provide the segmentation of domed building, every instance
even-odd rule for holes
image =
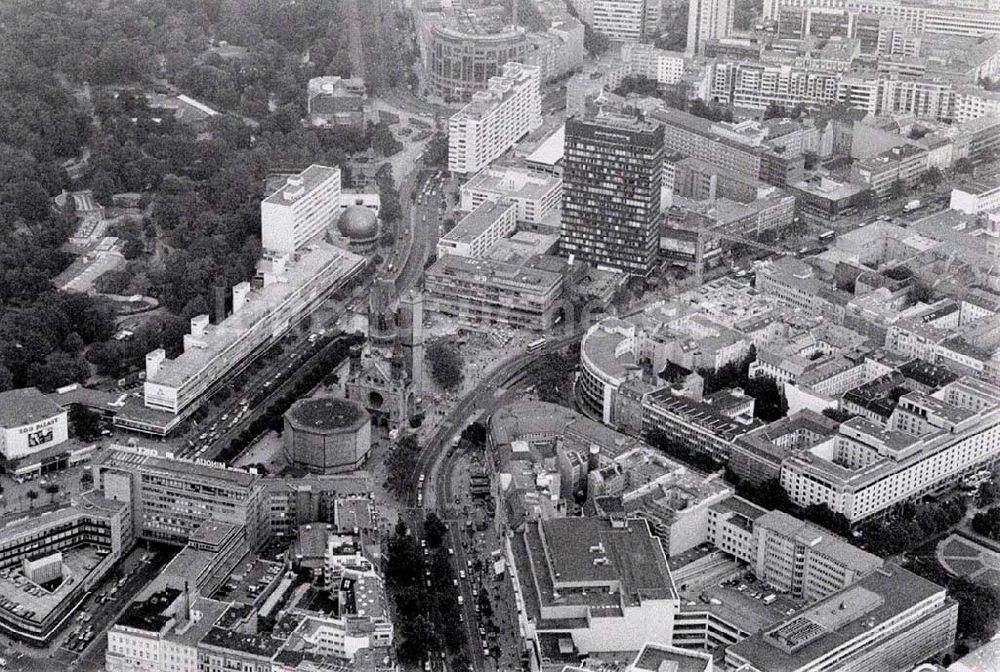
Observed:
[[[284,415],[283,443],[287,455],[292,463],[315,473],[330,474],[356,470],[362,466],[370,452],[371,436],[371,420],[367,411],[357,402],[334,397],[314,397],[300,400],[294,403]]]
[[[380,226],[377,215],[359,199],[353,204],[345,208],[338,219],[337,228],[339,235],[346,239],[352,252],[363,254],[374,252],[378,242]]]

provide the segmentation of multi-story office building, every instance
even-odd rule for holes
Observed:
[[[1000,33],[1000,13],[992,0],[984,0],[978,8],[951,3],[930,4],[909,0],[765,0],[763,18],[774,21],[782,20],[785,9],[810,10],[811,14],[822,17],[816,24],[823,25],[822,18],[842,16],[845,21],[852,22],[866,15],[895,19],[903,25],[908,32],[977,37]]]
[[[756,576],[778,589],[811,602],[847,588],[883,565],[880,558],[864,551],[814,525],[799,520],[781,511],[772,511],[756,519],[753,525],[757,557],[753,559]]]
[[[537,67],[506,62],[500,76],[492,77],[486,90],[473,93],[472,101],[449,119],[449,171],[461,174],[476,173],[509,150],[525,135],[541,125],[541,103],[539,71]]]
[[[654,80],[660,84],[676,84],[682,82],[685,71],[685,57],[683,53],[659,49],[648,43],[627,43],[622,45],[621,58],[629,67],[632,75],[640,76]]]
[[[1000,93],[993,91],[987,91],[977,87],[968,86],[955,88],[952,117],[955,122],[959,123],[982,118],[989,118],[993,119],[1000,118]]]
[[[611,40],[617,42],[640,42],[654,35],[659,18],[661,3],[657,0],[593,0],[592,5],[593,16],[591,26],[593,30],[606,36]]]
[[[552,327],[558,318],[564,283],[563,263],[550,257],[533,258],[524,263],[510,263],[487,257],[472,258],[445,253],[427,270],[425,291],[428,310],[454,317],[467,328],[485,330],[497,325],[506,325],[514,328],[543,331]]]
[[[796,197],[797,212],[803,219],[824,224],[855,215],[867,205],[867,194],[870,190],[867,186],[850,182],[840,182],[824,177],[818,176],[809,180],[800,180],[789,185],[789,192]]]
[[[516,220],[533,224],[542,224],[560,207],[562,194],[562,181],[559,177],[515,167],[485,168],[461,187],[460,209],[471,212],[488,200],[510,202],[516,206]]]
[[[765,262],[756,269],[756,288],[763,294],[773,296],[786,306],[799,310],[806,314],[821,316],[837,324],[843,324],[846,309],[846,305],[853,296],[846,292],[829,286],[818,278],[808,264],[792,257],[779,257]]]
[[[992,465],[999,459],[995,447],[1000,437],[1000,389],[981,381],[962,378],[944,387],[932,396],[911,393],[904,396],[888,418],[888,427],[860,416],[841,424],[830,455],[823,455],[810,451],[788,457],[781,466],[781,482],[792,501],[800,505],[825,504],[852,523],[858,522],[903,502],[946,489],[969,474]]]
[[[70,615],[131,549],[134,543],[130,509],[122,503],[106,500],[91,490],[71,505],[8,521],[0,538],[0,619],[0,632],[41,647],[49,642]],[[63,575],[68,579],[36,595],[27,593],[25,579],[41,585]]]
[[[505,64],[512,62],[523,62],[528,52],[528,42],[525,30],[518,28],[509,29],[494,33],[477,32],[471,29],[463,30],[456,26],[435,25],[429,28],[429,82],[434,93],[446,99],[467,100],[476,92],[484,90],[488,87],[490,79],[501,74]]]
[[[670,642],[678,600],[662,548],[644,521],[630,520],[611,521],[585,517],[564,517],[530,523],[510,540],[509,561],[515,576],[515,590],[523,632],[529,633],[529,653],[538,664],[545,655],[544,640],[550,635],[570,639],[580,656],[605,651],[639,650],[646,642],[656,639]]]
[[[279,254],[291,254],[298,250],[308,241],[329,226],[333,225],[340,213],[341,173],[339,169],[318,165],[312,165],[298,175],[287,178],[286,184],[261,202],[261,228],[263,249]]]
[[[136,537],[175,544],[185,544],[203,524],[213,522],[226,523],[242,528],[251,548],[259,548],[269,538],[261,479],[255,474],[220,464],[176,458],[170,452],[162,455],[154,449],[115,445],[110,447],[95,468],[95,483],[108,499],[124,502],[130,506]]]
[[[706,541],[709,513],[713,505],[726,500],[733,495],[733,489],[724,483],[708,477],[664,456],[654,448],[642,447],[618,456],[609,464],[590,469],[586,476],[586,494],[601,515],[607,514],[606,506],[616,512],[620,504],[626,516],[643,518],[648,524],[653,535],[658,538],[668,557],[677,557]]]
[[[664,108],[651,113],[651,117],[663,125],[665,151],[699,159],[719,167],[736,173],[760,178],[762,149],[741,141],[710,121],[682,111]]]
[[[319,521],[336,523],[339,503],[346,501],[367,501],[373,487],[370,476],[364,471],[357,474],[342,475],[306,476],[295,480],[264,479],[265,515],[269,536],[276,538],[292,539],[301,525]],[[349,527],[370,527],[363,523],[359,526],[353,521]]]
[[[710,94],[713,100],[749,109],[763,109],[772,103],[790,106],[798,104],[820,106],[837,102],[838,84],[841,78],[840,73],[753,62],[749,63],[723,62],[712,65]]]
[[[513,234],[516,230],[518,209],[517,204],[508,201],[484,200],[458,222],[453,229],[440,238],[437,247],[437,253],[439,258],[449,255],[474,258],[483,256],[494,243]]]
[[[894,183],[899,182],[905,187],[912,187],[923,173],[928,170],[928,152],[922,148],[911,145],[903,145],[889,150],[869,159],[857,162],[852,167],[852,177],[859,183],[869,186],[881,198],[892,197]]]
[[[688,55],[703,54],[708,41],[727,37],[732,30],[734,18],[735,3],[731,0],[688,0],[688,19],[686,49]]]
[[[948,597],[945,589],[895,565],[888,564],[872,572],[853,585],[830,595],[825,599],[791,615],[787,619],[726,648],[726,668],[751,672],[833,670],[897,670],[908,669],[952,646],[956,635],[958,604]]]
[[[755,576],[766,582],[774,589],[812,603],[845,589],[884,565],[881,559],[854,546],[846,540],[810,523],[799,520],[781,511],[768,511],[740,498],[733,498],[713,505],[709,511],[706,540],[714,546],[750,566]]]
[[[753,427],[725,415],[706,403],[675,394],[667,387],[646,394],[642,401],[642,432],[645,437],[655,432],[675,443],[691,450],[723,460],[727,458],[734,440]]]
[[[650,121],[634,119],[604,112],[595,116],[568,120],[566,126],[564,165],[563,212],[560,248],[562,253],[596,265],[646,277],[652,270],[657,251],[664,146],[662,126]]]

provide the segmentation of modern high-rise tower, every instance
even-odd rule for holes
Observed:
[[[562,225],[560,247],[562,254],[603,267],[615,269],[634,275],[647,276],[652,270],[657,253],[664,138],[663,127],[652,121],[602,111],[593,116],[569,119],[566,124],[564,158]]]
[[[728,36],[732,29],[734,18],[735,0],[689,0],[689,7],[686,49],[688,55],[703,54],[707,41]]]

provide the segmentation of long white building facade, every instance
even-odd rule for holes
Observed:
[[[518,63],[508,63],[503,66],[502,75],[490,79],[487,90],[473,93],[472,101],[449,119],[449,170],[454,173],[469,174],[478,172],[509,150],[525,135],[540,126],[542,121],[539,68]]]
[[[967,475],[994,464],[1000,457],[1000,387],[963,377],[931,395],[912,392],[901,398],[887,428],[861,417],[855,417],[842,424],[836,437],[800,454],[788,458],[782,463],[780,481],[792,501],[799,505],[825,504],[854,524],[905,501],[946,489]]]

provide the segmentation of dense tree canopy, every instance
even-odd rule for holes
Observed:
[[[145,347],[177,348],[182,331],[177,321],[214,305],[214,291],[250,278],[259,254],[259,203],[269,171],[300,169],[314,162],[343,165],[347,152],[368,148],[372,139],[310,129],[301,124],[307,79],[321,74],[351,75],[342,3],[308,0],[289,3],[272,0],[139,0],[129,3],[107,3],[96,0],[44,0],[0,5],[5,40],[0,44],[0,291],[0,389],[33,384],[46,389],[98,373],[119,376],[140,365]],[[64,244],[76,225],[71,198],[61,211],[50,198],[69,188],[91,188],[98,204],[111,207],[113,193],[140,193],[143,217],[116,226],[128,265],[102,279],[98,288],[115,293],[141,293],[158,297],[171,314],[144,327],[130,341],[110,341],[115,328],[111,306],[98,299],[55,292],[50,281],[73,261]],[[169,111],[149,107],[148,95],[184,92],[234,116],[220,115],[196,126],[179,123]],[[76,159],[84,168],[82,181],[72,185],[63,163]],[[224,50],[222,40],[241,48]]]
[[[430,373],[435,382],[446,390],[452,390],[457,388],[461,385],[464,378],[464,362],[461,354],[456,345],[444,339],[439,339],[431,343],[427,348],[427,356],[430,363]]]

